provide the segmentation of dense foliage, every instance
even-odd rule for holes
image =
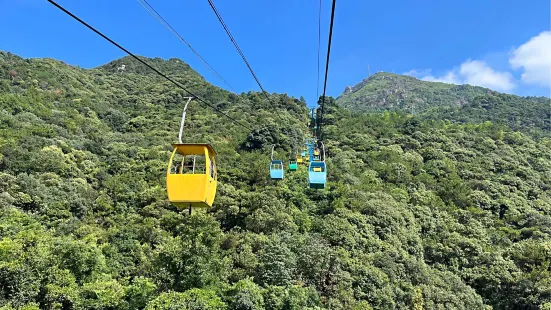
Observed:
[[[551,99],[544,97],[522,97],[499,93],[485,88],[468,85],[457,85],[438,82],[428,82],[419,80],[413,77],[394,74],[385,72],[372,75],[355,86],[347,89],[337,100],[340,106],[357,111],[406,111],[424,119],[447,120],[464,123],[470,122],[479,123],[486,121],[506,125],[514,129],[539,137],[543,135],[550,136],[551,128]]]
[[[282,145],[278,156],[284,158],[304,137],[308,115],[304,100],[273,94],[267,103],[259,93],[232,94],[212,86],[180,60],[147,60],[252,129],[242,127],[194,101],[186,121],[185,140],[211,142],[217,150],[220,182],[214,208],[206,212],[195,211],[191,216],[172,207],[166,200],[164,178],[171,142],[175,141],[185,93],[126,58],[93,70],[83,70],[49,59],[22,59],[9,53],[0,53],[0,305],[1,309],[415,309],[551,309],[551,140],[534,138],[491,123],[459,125],[443,121],[429,121],[399,113],[355,114],[339,107],[331,97],[326,108],[324,139],[328,155],[328,190],[307,189],[305,167],[278,183],[268,179],[269,148],[274,144]],[[116,70],[125,63],[125,72]]]

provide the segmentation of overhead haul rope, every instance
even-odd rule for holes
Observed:
[[[170,31],[180,40],[189,47],[189,48],[203,63],[207,68],[228,86],[233,92],[237,93],[237,91],[217,72],[198,52],[178,33],[153,7],[149,4],[147,0],[137,0],[156,20],[164,26]]]
[[[247,129],[252,131],[253,129],[225,113],[210,103],[194,94],[179,83],[174,80],[170,78],[129,51],[105,35],[70,12],[55,2],[51,0],[46,0],[65,13],[108,41],[112,44],[119,48],[138,61],[152,70],[178,87],[197,99],[200,102],[204,104],[233,121],[234,123],[239,125]]]
[[[317,59],[317,70],[316,91],[316,101],[319,100],[319,85],[320,65],[320,55],[321,35],[321,16],[322,0],[319,1],[318,20],[318,38]]]
[[[332,36],[334,21],[334,17],[336,2],[336,0],[333,0],[332,4],[332,8],[330,26],[329,34],[328,47],[326,63],[325,74],[323,94],[321,107],[320,118],[320,122],[316,125],[318,125],[318,140],[321,140],[321,136],[324,110],[325,99],[326,93],[326,89],[328,73],[330,58],[331,44],[332,40]]]
[[[233,44],[245,63],[256,82],[260,88],[262,92],[268,101],[275,107],[274,102],[268,97],[267,92],[263,87],[246,58],[244,54],[241,50],[222,17],[216,8],[212,0],[208,0],[209,3],[213,11],[229,37]],[[274,109],[279,118],[282,119],[278,112]]]

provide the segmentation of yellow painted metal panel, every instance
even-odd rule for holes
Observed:
[[[207,180],[208,184],[207,185],[206,197],[208,205],[208,206],[212,206],[216,194],[217,186],[217,171],[214,157],[207,157],[207,170],[208,168],[207,175]],[[210,169],[211,165],[214,168],[213,173],[210,173]]]
[[[171,174],[167,176],[167,188],[169,200],[172,203],[176,205],[189,206],[190,203],[197,204],[205,204],[208,202],[207,197],[207,175],[203,174]]]

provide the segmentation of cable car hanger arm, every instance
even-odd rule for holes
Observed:
[[[188,105],[191,101],[191,100],[195,98],[196,97],[183,97],[185,98],[189,99],[188,100],[185,105],[183,111],[181,122],[178,139],[179,139],[179,143],[183,143],[182,140],[182,136],[185,119]]]

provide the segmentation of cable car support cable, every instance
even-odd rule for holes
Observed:
[[[321,16],[322,0],[319,1],[318,20],[318,38],[317,59],[317,70],[316,91],[316,100],[320,99],[319,98],[319,85],[320,65],[320,55],[321,35]]]
[[[189,47],[189,48],[203,63],[206,67],[222,81],[235,93],[237,92],[216,70],[194,49],[173,27],[149,4],[147,0],[137,0],[156,20],[164,26],[176,36],[180,40]]]
[[[326,92],[326,89],[328,73],[330,58],[331,46],[334,21],[334,17],[336,2],[336,0],[333,0],[332,4],[332,8],[330,26],[329,32],[328,49],[327,53],[325,73],[323,93],[322,101],[321,105],[320,120],[318,126],[318,140],[321,140],[321,132],[323,120],[324,108]]]
[[[216,8],[212,0],[208,0],[209,3],[213,11],[235,47],[245,63],[256,82],[260,88],[262,92],[268,101],[275,107],[274,102],[268,97],[267,92],[263,87],[246,58],[244,54],[241,50],[222,17]],[[275,112],[282,121],[282,119],[277,111]]]
[[[158,74],[172,83],[179,88],[187,92],[191,96],[195,98],[202,103],[213,109],[215,111],[225,116],[231,120],[236,124],[245,128],[252,131],[253,129],[225,113],[210,103],[196,95],[187,89],[179,83],[167,76],[155,68],[138,57],[134,54],[117,43],[96,29],[79,18],[69,11],[52,0],[46,0],[65,13],[108,41],[117,47],[125,52],[129,55]]]

